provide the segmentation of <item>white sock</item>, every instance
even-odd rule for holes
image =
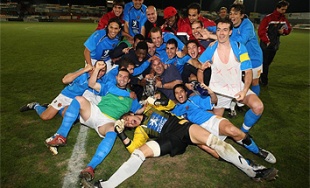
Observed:
[[[220,157],[229,162],[233,164],[245,173],[250,177],[255,177],[256,174],[252,167],[248,165],[247,161],[243,158],[243,157],[234,147],[227,143],[219,139],[215,136],[212,134],[210,134],[207,141],[206,145],[210,147],[216,151],[219,155]]]
[[[101,186],[107,188],[114,188],[121,184],[124,181],[136,173],[144,161],[145,159],[145,157],[141,150],[137,149],[136,149],[131,155],[129,159],[124,163],[121,166],[107,181],[103,182],[101,182]]]
[[[231,101],[230,106],[230,110],[235,110],[236,102],[235,101]]]

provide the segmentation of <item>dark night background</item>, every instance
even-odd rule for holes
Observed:
[[[243,0],[246,7],[246,13],[253,12],[255,8],[255,1],[256,1],[256,12],[263,13],[270,13],[273,11],[278,0],[248,0]],[[188,5],[193,2],[200,3],[200,0],[144,0],[144,5],[153,5],[161,9],[168,6],[173,6],[178,9],[184,9]],[[71,3],[77,5],[91,5],[95,6],[97,5],[106,6],[106,0],[23,0],[28,2],[37,4],[42,3],[58,4],[65,5]],[[216,11],[222,6],[229,7],[235,0],[201,0],[202,4],[202,10],[211,11]],[[309,12],[309,0],[287,0],[290,4],[287,12],[293,13],[296,12]],[[12,0],[12,2],[17,2],[22,0]],[[2,2],[7,2],[7,0],[0,0]],[[125,0],[126,3],[132,0]]]

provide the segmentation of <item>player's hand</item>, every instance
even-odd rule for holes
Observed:
[[[95,68],[100,70],[106,67],[106,63],[103,61],[97,61],[95,67]]]
[[[114,124],[114,128],[117,133],[119,134],[123,132],[125,128],[125,122],[122,118],[121,120],[117,120]]]
[[[87,65],[84,67],[85,72],[88,72],[92,70],[93,68],[93,66],[89,64],[85,64]]]
[[[245,98],[246,94],[245,92],[242,91],[238,92],[235,96],[235,98],[238,102],[243,100]]]

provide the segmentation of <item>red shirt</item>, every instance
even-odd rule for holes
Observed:
[[[109,20],[112,18],[116,17],[115,12],[114,14],[113,10],[103,15],[99,21],[96,30],[104,29],[107,25]],[[123,13],[120,17],[121,22],[124,23],[123,18],[122,20],[123,16]]]

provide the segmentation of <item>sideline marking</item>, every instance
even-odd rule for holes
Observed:
[[[74,148],[68,164],[68,167],[67,172],[65,176],[62,188],[70,188],[80,186],[76,184],[80,183],[79,182],[79,175],[80,171],[84,168],[85,164],[84,165],[84,160],[86,156],[85,144],[87,139],[87,133],[89,128],[83,125],[78,125],[76,126],[80,126],[80,130],[78,134],[76,143],[74,146]]]

